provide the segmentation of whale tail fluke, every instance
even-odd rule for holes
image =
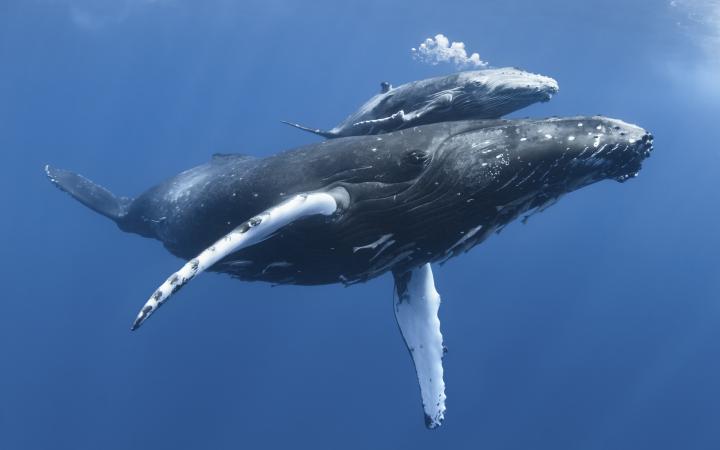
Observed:
[[[46,164],[45,169],[45,173],[53,184],[70,195],[84,205],[97,212],[117,222],[125,216],[132,200],[125,197],[117,197],[105,188],[78,174],[66,170],[54,168]]]
[[[280,121],[283,123],[288,125],[299,129],[305,131],[327,138],[334,138],[339,137],[337,134],[331,131],[326,131],[318,129],[303,126],[299,124],[286,121]]]

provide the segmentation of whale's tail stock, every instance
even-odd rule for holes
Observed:
[[[45,165],[45,172],[51,182],[61,190],[66,192],[81,203],[96,212],[117,222],[124,218],[131,203],[132,199],[125,197],[118,197],[105,188],[78,174],[66,170],[54,168],[49,165]]]

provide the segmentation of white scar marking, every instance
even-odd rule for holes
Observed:
[[[552,139],[552,135],[548,134],[545,134],[545,138],[548,139]]]
[[[381,246],[377,253],[370,258],[370,262],[374,260],[384,252],[385,250],[396,242],[395,240],[389,240]]]
[[[593,158],[600,154],[608,145],[609,144],[604,144],[603,146],[593,153],[591,154],[589,158]]]
[[[518,175],[518,173],[516,173],[505,183],[499,188],[496,190],[499,191],[505,188],[509,185],[515,180],[517,179]]]
[[[574,136],[570,136],[569,135],[568,140],[571,141],[575,140],[575,137]]]
[[[223,265],[232,267],[239,266],[246,266],[251,265],[254,263],[252,261],[246,260],[238,260],[236,261],[232,261],[224,262]]]
[[[355,253],[360,250],[369,249],[374,249],[381,245],[390,239],[393,235],[392,233],[388,234],[383,235],[375,241],[369,244],[363,246],[353,247],[353,253]]]
[[[535,174],[537,170],[537,168],[535,168],[525,177],[516,185],[519,186],[523,184]]]
[[[468,240],[477,234],[483,227],[483,225],[478,226],[471,229],[466,233],[453,245],[445,252],[447,254],[452,252],[456,248],[462,245]]]
[[[278,262],[274,262],[269,264],[263,269],[261,273],[264,274],[269,270],[273,268],[276,268],[289,267],[293,265],[292,263],[285,261],[280,261]]]
[[[519,140],[522,142],[523,142],[527,140],[527,139],[528,138],[524,137]]]
[[[397,263],[409,257],[413,254],[413,250],[409,250],[401,253],[391,260],[384,265],[379,267],[375,266],[371,267],[371,273],[373,274],[377,273],[381,273],[390,268]]]

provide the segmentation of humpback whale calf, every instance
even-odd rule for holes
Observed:
[[[605,179],[624,181],[636,175],[652,149],[653,136],[637,126],[600,116],[533,120],[460,121],[431,124],[376,136],[360,136],[325,141],[264,158],[232,154],[214,156],[210,162],[186,171],[154,187],[134,199],[119,197],[76,173],[45,166],[48,177],[57,186],[93,210],[113,220],[121,230],[160,240],[169,251],[188,262],[153,291],[132,325],[135,330],[184,285],[205,270],[227,273],[240,279],[303,285],[364,282],[390,271],[395,276],[397,296],[394,300],[395,317],[415,365],[427,427],[434,428],[444,420],[445,400],[442,360],[444,350],[438,315],[440,297],[435,288],[431,264],[464,253],[519,216],[544,208],[569,192]]]
[[[498,68],[463,72],[412,82],[393,88],[387,82],[381,83],[381,92],[373,97],[337,126],[327,131],[310,128],[295,123],[283,122],[292,126],[329,138],[385,133],[429,123],[477,119],[496,119],[537,102],[545,102],[558,92],[558,84],[554,79],[513,68]]]

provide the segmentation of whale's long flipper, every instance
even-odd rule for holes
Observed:
[[[228,233],[187,263],[183,267],[168,278],[153,294],[145,304],[132,325],[132,330],[136,329],[160,306],[174,293],[200,273],[204,271],[226,256],[241,249],[258,243],[268,238],[277,230],[303,217],[314,215],[330,215],[337,211],[339,204],[335,197],[329,193],[317,192],[297,195],[253,217]]]
[[[440,327],[440,322],[437,315],[441,299],[435,288],[430,263],[408,272],[395,273],[396,288],[398,296],[394,303],[395,316],[403,337],[413,359],[420,386],[426,424],[430,429],[441,425],[444,418],[445,400],[442,360],[444,349]]]
[[[353,127],[360,130],[370,127],[371,131],[375,127],[380,127],[379,129],[386,132],[391,131],[396,128],[405,128],[422,123],[419,121],[429,114],[444,110],[448,110],[452,104],[454,96],[452,90],[447,90],[437,94],[424,105],[416,110],[411,110],[409,113],[402,109],[389,116],[375,119],[369,119],[353,123]],[[377,133],[375,130],[370,133]]]
[[[335,138],[339,136],[331,131],[325,131],[320,129],[307,127],[299,124],[286,121],[280,121],[283,123],[299,129],[305,131],[327,138]]]
[[[436,97],[427,104],[419,109],[406,113],[403,109],[389,116],[376,119],[370,119],[354,123],[352,126],[358,129],[364,129],[370,127],[371,133],[377,133],[374,128],[379,127],[378,129],[386,132],[401,128],[406,128],[421,123],[420,120],[430,113],[449,108],[452,102],[452,98],[451,94],[445,94]]]

